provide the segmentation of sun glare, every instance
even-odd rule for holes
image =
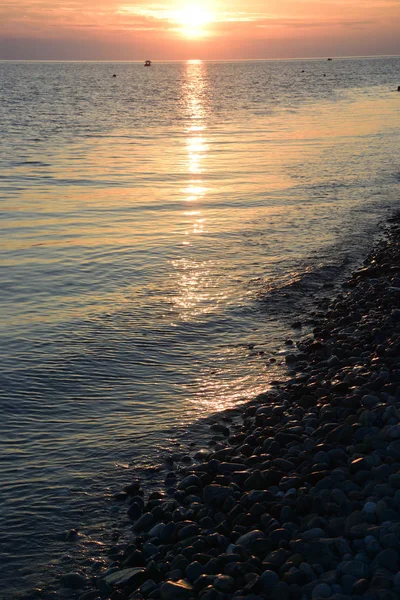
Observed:
[[[192,4],[184,6],[184,7],[176,12],[176,22],[181,25],[183,34],[187,37],[195,38],[204,36],[207,32],[205,26],[214,20],[212,13],[204,7],[197,4]]]

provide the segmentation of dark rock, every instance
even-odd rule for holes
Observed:
[[[191,523],[179,530],[178,535],[178,539],[180,540],[184,540],[191,537],[195,536],[198,532],[199,530],[198,526],[195,523]]]
[[[197,486],[197,488],[200,484],[200,480],[198,476],[193,474],[191,474],[184,478],[178,485],[178,489],[182,489],[183,490],[191,486]]]
[[[146,597],[159,587],[157,585],[152,579],[149,579],[143,583],[140,587],[140,592]]]
[[[205,502],[212,504],[221,505],[228,497],[232,495],[233,491],[230,487],[220,485],[212,484],[206,486],[203,491],[203,498]]]
[[[262,531],[258,530],[253,530],[241,536],[236,540],[236,544],[242,546],[247,549],[251,550],[252,546],[253,546],[254,542],[260,539],[264,539],[265,535]]]
[[[373,563],[373,566],[385,568],[393,572],[397,572],[399,569],[399,562],[400,558],[398,552],[392,549],[384,549],[377,555]]]
[[[204,572],[203,566],[200,562],[196,561],[194,561],[187,566],[186,571],[186,576],[189,581],[189,582],[194,583]]]
[[[244,484],[244,488],[247,490],[264,490],[265,488],[265,480],[263,476],[260,471],[256,470],[245,480]]]
[[[193,597],[194,593],[194,589],[192,585],[188,582],[184,580],[180,580],[176,582],[169,580],[162,584],[160,588],[160,592],[162,600],[189,600]]]
[[[60,583],[63,587],[77,590],[83,588],[88,583],[87,579],[83,574],[71,572],[66,574],[61,577]]]
[[[262,585],[262,587],[265,592],[269,592],[279,581],[279,576],[273,571],[269,570],[265,570],[262,574],[260,578],[260,581]]]
[[[78,600],[100,600],[99,590],[92,590],[84,593],[79,596]]]
[[[213,584],[214,588],[221,592],[226,593],[233,592],[235,589],[235,581],[232,577],[225,575],[218,575],[214,580]]]
[[[289,585],[282,581],[280,581],[273,589],[270,594],[270,596],[271,600],[290,600],[291,598],[291,593]]]
[[[138,568],[130,568],[119,570],[104,577],[106,583],[111,586],[124,586],[129,585],[138,587],[143,583],[146,577],[146,573],[145,569],[137,567]]]
[[[124,492],[130,496],[134,496],[140,493],[141,492],[140,487],[140,481],[135,481],[128,485],[124,488]]]
[[[312,598],[328,598],[332,596],[332,592],[330,586],[325,583],[318,583],[313,589],[312,594]]]
[[[376,406],[379,402],[379,398],[375,396],[371,395],[365,395],[361,398],[360,402],[363,407],[368,408],[372,408]]]
[[[338,571],[344,575],[350,575],[356,578],[356,580],[364,578],[368,575],[368,568],[366,564],[360,561],[356,560],[351,560],[343,562],[338,565]]]
[[[352,594],[355,595],[364,595],[366,591],[367,591],[369,587],[369,583],[367,579],[359,579],[353,584],[352,589]]]
[[[387,451],[388,455],[395,459],[396,461],[400,461],[400,440],[396,440],[392,442],[391,442],[387,448]]]
[[[154,517],[152,513],[148,512],[144,514],[135,522],[135,523],[133,527],[134,530],[138,532],[144,531],[150,527],[153,523],[154,521]]]

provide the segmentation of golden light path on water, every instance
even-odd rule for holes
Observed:
[[[190,224],[183,232],[185,239],[181,242],[185,246],[190,246],[192,242],[192,236],[199,235],[205,232],[206,223],[199,202],[206,197],[207,189],[202,176],[205,172],[204,161],[208,148],[205,136],[206,126],[204,119],[205,113],[201,98],[205,86],[203,64],[199,61],[187,61],[185,71],[185,85],[184,108],[188,122],[185,130],[186,148],[187,155],[182,166],[187,174],[187,184],[180,190],[184,201],[191,204],[190,210],[184,210],[184,216]],[[181,272],[179,283],[179,293],[176,299],[176,306],[185,311],[192,318],[202,313],[201,302],[207,300],[206,286],[207,272],[204,264],[188,259],[184,259],[175,264]]]
[[[184,111],[188,123],[185,129],[187,155],[183,165],[187,181],[181,192],[184,202],[190,205],[190,210],[184,210],[184,217],[189,223],[183,232],[184,238],[181,245],[189,247],[193,244],[193,237],[208,233],[206,212],[207,196],[210,190],[208,179],[209,172],[208,167],[210,149],[207,134],[206,110],[204,104],[204,99],[207,95],[206,66],[199,60],[187,61],[185,68],[184,91]],[[201,261],[183,257],[174,263],[178,271],[178,290],[175,301],[175,306],[180,312],[180,318],[188,321],[201,319],[202,315],[215,310],[215,305],[226,300],[226,294],[221,286],[216,285],[212,260]],[[188,398],[187,410],[194,417],[198,417],[199,411],[208,413],[226,408],[234,403],[235,395],[228,386],[225,394],[220,380],[218,384],[214,376],[224,367],[222,365],[213,370],[205,369],[197,379],[197,384],[204,394],[197,394],[195,399]]]

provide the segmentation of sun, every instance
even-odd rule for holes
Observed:
[[[182,33],[187,37],[193,38],[206,36],[207,32],[205,26],[214,20],[213,14],[206,8],[198,4],[190,4],[176,11],[176,15],[175,19],[178,24],[181,25]]]

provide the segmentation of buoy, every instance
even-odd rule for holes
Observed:
[[[116,76],[116,74],[113,74],[114,79]]]

